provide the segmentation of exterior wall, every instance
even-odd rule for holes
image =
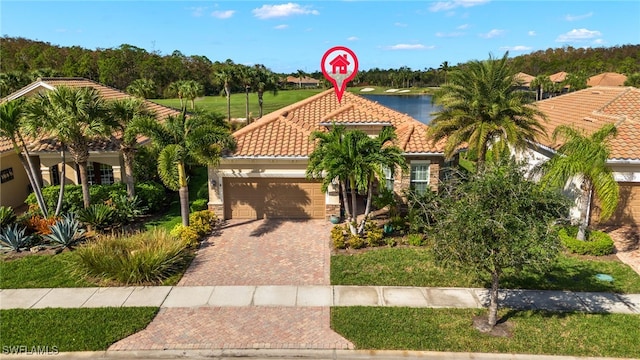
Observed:
[[[109,165],[112,167],[114,179],[114,182],[121,182],[123,177],[122,173],[124,169],[122,157],[121,157],[119,152],[91,152],[88,161],[91,162],[96,162]],[[53,175],[49,169],[55,165],[59,165],[61,162],[61,158],[59,153],[48,152],[39,154],[41,167],[40,168],[44,185],[46,186],[54,183]],[[76,171],[76,166],[71,159],[70,155],[67,153],[65,157],[66,162],[65,185],[79,184],[79,177]],[[59,166],[59,171],[63,170]]]
[[[0,184],[0,206],[6,206],[16,208],[23,205],[26,198],[30,192],[29,181],[25,170],[18,156],[15,152],[11,151],[3,154],[0,158],[0,170],[12,169],[13,179]]]
[[[408,166],[413,161],[426,160],[430,162],[429,181],[429,186],[432,191],[438,191],[438,187],[440,182],[441,169],[444,164],[444,156],[425,156],[415,156],[407,157]],[[403,172],[398,169],[397,168],[394,179],[394,192],[404,201],[406,201],[403,195],[404,191],[410,188],[411,182],[411,176],[410,171]]]

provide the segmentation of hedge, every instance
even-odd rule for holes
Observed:
[[[572,253],[583,255],[601,256],[613,253],[614,247],[614,243],[610,236],[606,233],[601,231],[591,230],[587,231],[587,238],[583,241],[577,239],[577,227],[567,227],[559,230],[559,236],[563,245]]]

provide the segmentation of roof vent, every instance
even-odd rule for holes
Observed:
[[[585,121],[592,122],[592,123],[596,121],[596,119],[589,117],[584,117],[583,120]]]
[[[289,112],[290,111],[283,111],[281,114],[281,116],[286,118],[288,116]]]
[[[593,93],[591,94],[595,94],[598,95],[604,93],[601,91],[596,90],[591,92]]]

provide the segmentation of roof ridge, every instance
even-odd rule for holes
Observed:
[[[346,111],[353,109],[356,106],[352,103],[343,106],[342,105],[337,108],[337,109],[321,118],[321,121],[324,122]]]
[[[403,141],[400,147],[403,151],[407,149],[406,148],[408,144],[415,129],[415,125],[411,123],[405,123],[410,127],[406,137]]]

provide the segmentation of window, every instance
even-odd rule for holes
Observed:
[[[93,162],[89,162],[87,168],[87,176],[89,185],[94,185],[96,184],[109,185],[114,183],[113,169],[110,165]]]
[[[384,166],[382,168],[384,173],[385,181],[385,186],[387,190],[389,190],[393,191],[394,185],[394,179],[391,172],[391,169]]]
[[[418,193],[422,194],[429,190],[430,163],[429,161],[423,161],[411,161],[411,175],[410,179],[411,183],[410,187]]]

